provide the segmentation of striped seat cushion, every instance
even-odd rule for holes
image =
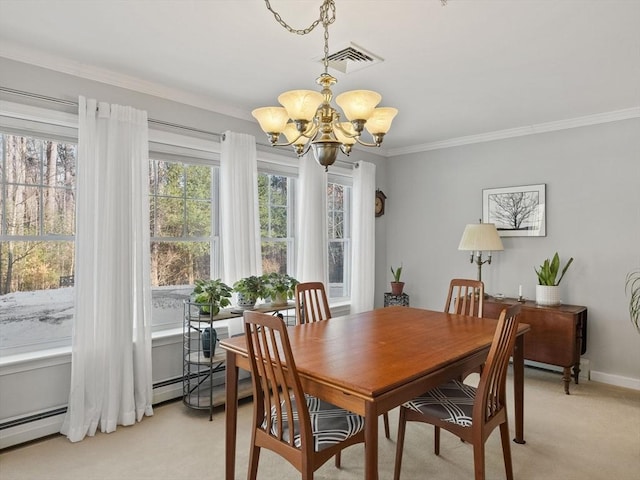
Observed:
[[[457,380],[452,380],[431,390],[424,394],[404,404],[404,406],[417,412],[465,427],[471,426],[472,422],[473,405],[476,393],[476,388],[463,383]]]
[[[347,410],[338,407],[310,395],[305,395],[307,406],[309,412],[313,434],[315,452],[319,451],[341,442],[355,435],[364,429],[364,418]],[[298,449],[301,445],[298,423],[297,411],[294,400],[294,444]],[[283,438],[288,442],[290,438],[289,422],[284,411],[283,425]],[[272,407],[272,424],[271,433],[277,436],[278,430],[277,419],[275,407]],[[266,421],[261,428],[266,429]]]

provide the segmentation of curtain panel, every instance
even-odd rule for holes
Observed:
[[[72,339],[72,363],[71,384],[68,409],[61,431],[73,442],[82,440],[86,435],[93,436],[98,427],[105,433],[115,431],[117,425],[131,425],[152,413],[151,336],[151,302],[149,240],[148,159],[148,129],[146,112],[80,97],[77,166],[75,312]]]
[[[301,282],[319,281],[328,286],[328,259],[327,188],[328,176],[323,167],[314,160],[313,154],[309,153],[300,160],[298,184],[299,185],[298,194],[296,240],[297,245],[296,266],[296,278]]]
[[[226,131],[222,143],[220,163],[220,217],[222,264],[222,277],[227,284],[231,285],[241,278],[253,275],[261,275],[262,271],[261,244],[258,199],[258,188],[257,157],[254,136]]]
[[[353,249],[352,258],[351,313],[357,313],[374,309],[375,291],[375,171],[375,165],[368,162],[360,161],[355,164],[353,183],[353,205],[352,238]]]

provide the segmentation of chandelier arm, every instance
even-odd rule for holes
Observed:
[[[345,137],[350,138],[356,139],[360,138],[360,133],[356,132],[352,133],[345,129],[340,125],[339,117],[339,113],[336,112],[335,118],[332,122],[332,127],[335,129],[339,130]]]
[[[380,143],[370,143],[362,141],[359,136],[355,136],[357,137],[354,137],[358,144],[368,147],[380,147]]]
[[[310,122],[309,127],[305,132],[299,132],[298,136],[292,140],[284,143],[272,142],[270,146],[279,147],[285,147],[293,145],[302,137],[309,138],[307,139],[313,140],[317,135],[318,130],[318,126],[314,122]]]

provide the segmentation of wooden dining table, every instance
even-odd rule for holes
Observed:
[[[305,392],[352,411],[365,417],[365,479],[372,480],[378,479],[378,416],[425,392],[436,385],[458,376],[484,363],[497,325],[497,319],[471,317],[403,306],[394,306],[334,318],[324,321],[288,327],[288,332],[295,361]],[[237,395],[238,367],[249,370],[245,336],[239,336],[220,341],[220,345],[226,352],[226,447],[225,470],[227,480],[234,480],[237,424]],[[524,335],[530,326],[520,323],[513,355],[515,423],[515,443],[525,443],[523,419]]]

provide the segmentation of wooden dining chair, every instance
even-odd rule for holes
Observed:
[[[484,288],[483,282],[478,280],[464,279],[452,279],[450,282],[449,290],[444,310],[446,312],[467,315],[482,318],[483,314]]]
[[[484,290],[484,285],[482,281],[469,279],[451,279],[448,294],[444,310],[446,312],[471,316],[482,318],[483,314]],[[482,374],[483,365],[481,365],[471,370],[463,373],[459,379],[462,380],[472,373]]]
[[[257,312],[244,312],[245,333],[253,386],[253,422],[248,479],[256,479],[261,448],[266,448],[280,455],[302,473],[302,480],[312,480],[315,471],[332,457],[336,455],[336,467],[340,466],[339,453],[345,448],[357,443],[364,443],[364,418],[356,414],[304,393],[292,353],[286,326],[283,320],[274,316]]]
[[[502,311],[479,384],[476,388],[456,380],[449,381],[404,404],[400,408],[394,479],[399,480],[400,474],[406,423],[412,421],[433,424],[435,428],[434,449],[436,455],[440,454],[440,429],[445,429],[467,442],[473,445],[475,480],[485,480],[485,442],[495,428],[500,427],[502,447],[507,480],[513,480],[513,475],[506,401],[506,376],[509,360],[513,350],[518,326],[518,315],[522,305],[516,304]]]
[[[304,282],[296,285],[295,292],[296,324],[300,324],[326,320],[332,318],[324,285],[322,282]],[[390,427],[388,414],[384,412],[383,419],[386,439],[390,439]]]
[[[295,298],[296,324],[308,323],[325,320],[331,318],[331,314],[323,282],[306,282],[297,284],[295,288]]]

